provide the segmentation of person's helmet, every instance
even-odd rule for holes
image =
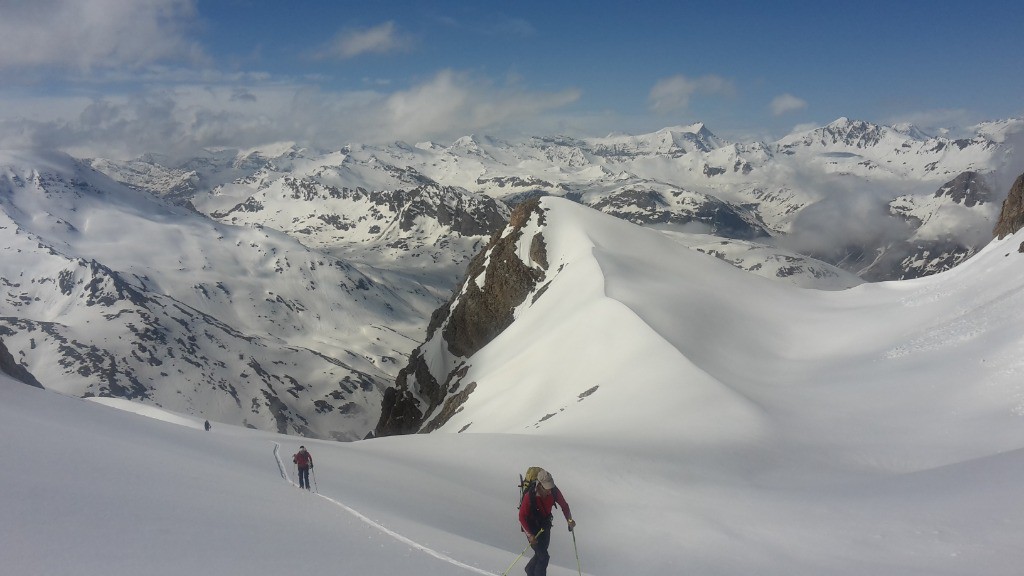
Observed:
[[[537,482],[542,486],[547,489],[552,489],[555,485],[553,481],[553,478],[549,472],[545,470],[541,470],[537,476]]]

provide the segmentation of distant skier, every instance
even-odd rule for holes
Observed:
[[[540,470],[535,481],[528,487],[523,496],[519,510],[519,521],[535,554],[525,567],[527,576],[545,576],[550,557],[548,550],[553,519],[552,508],[557,504],[561,508],[568,525],[568,529],[572,531],[576,524],[572,518],[569,506],[560,491],[555,485],[551,474],[545,470]]]
[[[296,465],[298,469],[299,484],[301,488],[310,489],[309,472],[313,467],[313,459],[311,455],[304,446],[300,446],[299,450],[293,457],[293,461]]]
[[[210,431],[211,429],[211,425],[209,421],[210,420],[206,420],[204,424],[204,426],[206,431]]]

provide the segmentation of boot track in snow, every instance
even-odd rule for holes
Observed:
[[[347,512],[363,522],[398,541],[420,551],[452,565],[485,576],[498,576],[497,574],[466,564],[408,538],[381,525],[354,509],[341,502],[323,494],[315,493],[314,495],[324,499]],[[274,441],[274,455],[280,473],[283,479],[293,486],[298,486],[288,475],[287,470],[280,456],[280,444]]]

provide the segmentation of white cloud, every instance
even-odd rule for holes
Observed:
[[[822,126],[818,123],[809,122],[795,125],[789,132],[789,134],[799,134],[813,130]]]
[[[428,82],[387,96],[380,111],[380,122],[389,132],[422,135],[415,138],[462,134],[489,128],[498,128],[530,119],[548,110],[564,106],[577,100],[580,92],[571,90],[547,94],[526,91],[517,84],[496,87],[487,82],[475,79],[469,75],[447,70],[439,73]]]
[[[780,116],[784,114],[806,108],[808,104],[806,101],[791,94],[786,93],[776,97],[772,101],[770,105],[772,112],[774,116]]]
[[[399,33],[396,29],[394,22],[390,21],[374,27],[362,30],[346,30],[339,33],[332,42],[320,51],[317,55],[322,58],[329,58],[350,59],[364,54],[377,53],[385,53],[406,50],[413,44],[411,36]]]
[[[62,110],[60,119],[52,115],[15,113],[0,121],[0,147],[37,147],[63,149],[75,155],[131,158],[149,151],[181,156],[204,146],[250,147],[285,140],[325,149],[337,149],[352,142],[373,143],[401,140],[412,142],[433,139],[444,140],[482,131],[496,135],[541,126],[547,113],[575,102],[581,94],[574,88],[552,93],[532,91],[515,82],[498,85],[472,75],[445,70],[422,83],[401,90],[325,91],[313,85],[262,83],[211,85],[195,84],[125,96],[110,96],[86,102],[79,98],[49,103],[49,110]],[[17,113],[5,105],[16,101],[0,99],[0,110]]]
[[[84,71],[142,66],[156,62],[170,60],[200,60],[203,52],[187,34],[196,21],[195,0],[148,0],[144,1],[100,0],[34,0],[22,2],[4,2],[0,22],[0,70],[39,67],[51,67]]]
[[[678,75],[659,80],[651,90],[648,99],[649,109],[656,113],[665,114],[688,108],[691,98],[695,95],[712,95],[733,96],[735,92],[735,86],[731,81],[716,75],[707,75],[697,78],[688,78],[682,75]]]

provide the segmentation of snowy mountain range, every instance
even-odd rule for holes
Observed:
[[[0,335],[14,358],[48,388],[77,396],[108,396],[146,401],[173,410],[283,432],[350,440],[376,421],[380,392],[404,356],[434,300],[429,294],[399,294],[373,276],[375,272],[311,249],[271,228],[228,226],[146,194],[140,194],[64,156],[4,154],[2,208],[4,312],[0,320]]]
[[[918,277],[948,270],[989,243],[1021,120],[984,125],[968,140],[927,136],[910,127],[886,127],[844,119],[773,143],[727,143],[701,124],[665,129],[652,134],[589,139],[546,137],[513,143],[472,135],[448,144],[353,145],[334,152],[313,151],[287,143],[250,150],[211,150],[184,160],[148,156],[136,160],[76,159],[52,152],[7,152],[0,155],[0,235],[4,236],[0,336],[16,362],[47,387],[72,395],[124,397],[228,423],[324,438],[359,439],[382,421],[381,398],[424,353],[416,347],[431,340],[494,239],[512,233],[511,210],[553,195],[659,232],[661,237],[756,275],[807,288],[842,290],[870,280]],[[419,409],[443,410],[429,401]]]
[[[979,124],[970,138],[930,137],[911,125],[883,126],[842,118],[825,126],[793,134],[775,142],[729,143],[702,124],[667,128],[651,134],[600,138],[540,137],[514,142],[469,135],[447,145],[428,142],[412,145],[400,142],[382,146],[352,145],[340,151],[322,153],[284,143],[259,150],[209,152],[206,156],[175,162],[150,157],[131,162],[92,160],[92,166],[135,188],[192,203],[200,211],[226,222],[251,225],[269,218],[275,227],[313,247],[347,255],[383,233],[356,226],[355,218],[368,218],[340,197],[347,191],[442,190],[498,200],[510,207],[534,196],[563,196],[639,224],[765,244],[830,263],[869,281],[917,277],[950,268],[987,244],[1001,198],[1016,175],[1015,141],[1024,135],[1024,119]],[[388,267],[407,250],[417,250],[437,242],[428,231],[425,238],[403,238],[398,250],[385,250],[375,264]],[[973,174],[977,200],[964,195],[941,193],[965,174]],[[454,264],[458,270],[479,245],[472,241],[465,251],[450,246],[427,249],[439,263],[445,253],[462,252]],[[486,204],[473,232],[499,227],[494,217],[501,209]],[[935,212],[943,212],[943,225],[924,226]],[[311,202],[307,210],[296,214],[293,200]],[[333,196],[338,202],[321,205],[320,200]]]

